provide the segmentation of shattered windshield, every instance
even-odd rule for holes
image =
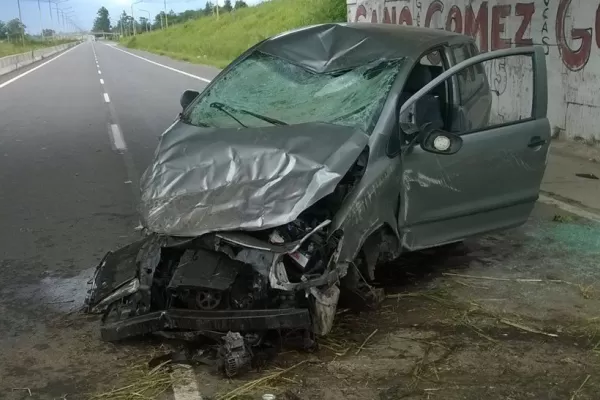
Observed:
[[[193,125],[226,128],[261,127],[275,125],[320,122],[357,127],[368,133],[376,121],[403,60],[379,61],[353,69],[336,73],[320,74],[312,72],[282,59],[257,52],[240,63],[218,81],[183,117],[184,121]]]

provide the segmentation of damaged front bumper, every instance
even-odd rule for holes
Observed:
[[[97,268],[91,281],[86,301],[88,313],[104,313],[100,335],[104,340],[112,341],[159,332],[177,331],[190,332],[259,332],[282,329],[307,329],[319,335],[326,335],[331,329],[339,295],[338,282],[345,270],[337,264],[336,254],[339,241],[326,237],[325,230],[330,220],[316,226],[299,239],[287,243],[273,230],[268,236],[237,232],[217,233],[195,238],[181,239],[152,234],[137,242],[106,255]]]
[[[311,320],[308,309],[288,309],[207,311],[183,309],[168,309],[135,316],[122,321],[105,323],[101,328],[101,336],[104,341],[117,341],[131,337],[140,336],[156,332],[176,330],[194,332],[252,332],[283,329],[309,329],[311,325]]]

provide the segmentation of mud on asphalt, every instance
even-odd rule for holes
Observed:
[[[319,342],[319,349],[312,353],[284,349],[264,370],[251,372],[233,380],[225,380],[202,365],[193,369],[204,398],[230,398],[238,392],[239,398],[258,399],[265,393],[276,393],[279,399],[552,399],[598,399],[600,395],[600,227],[545,205],[538,205],[531,219],[524,227],[471,240],[461,244],[415,254],[379,269],[377,275],[378,284],[386,288],[388,299],[375,311],[352,312],[340,309],[333,332]],[[168,352],[169,348],[160,342],[136,341],[119,344],[99,342],[96,318],[65,312],[40,313],[36,314],[46,322],[42,325],[23,320],[10,331],[14,338],[14,349],[4,349],[0,358],[0,399],[27,399],[83,399],[131,384],[135,366],[144,365],[155,355]],[[7,333],[8,314],[13,316],[15,304],[8,301],[10,288],[0,291],[2,314],[0,328]],[[165,392],[156,398],[172,398],[167,387]],[[34,327],[40,331],[32,332],[27,327]]]

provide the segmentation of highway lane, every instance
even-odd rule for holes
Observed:
[[[66,394],[76,399],[101,384],[110,384],[110,377],[129,361],[122,348],[118,349],[98,341],[98,320],[73,313],[81,304],[85,295],[85,285],[94,267],[107,250],[114,249],[139,237],[135,227],[139,222],[136,211],[137,178],[150,162],[159,134],[171,124],[179,111],[179,96],[185,88],[202,89],[207,82],[167,68],[159,55],[153,60],[162,62],[160,66],[110,47],[106,44],[86,42],[26,75],[0,88],[0,262],[0,398],[21,399],[24,393],[13,388],[30,388],[35,399],[54,399]],[[183,72],[207,75],[207,80],[217,75],[217,70],[168,61],[169,66]],[[125,146],[115,146],[115,126]],[[0,85],[19,75],[13,75],[0,79]]]
[[[106,250],[127,242],[134,237],[137,220],[125,169],[120,155],[111,150],[107,129],[108,111],[105,106],[90,44],[83,44],[40,68],[0,89],[0,252],[0,387],[7,398],[22,398],[22,393],[11,388],[28,387],[40,398],[52,398],[68,392],[64,371],[68,371],[74,385],[83,387],[88,374],[82,366],[88,363],[81,352],[84,341],[72,338],[83,335],[92,336],[91,327],[81,326],[73,331],[63,330],[58,318],[81,303],[89,272]]]
[[[181,109],[179,100],[182,93],[187,89],[202,90],[210,79],[217,75],[218,70],[208,67],[191,65],[143,53],[145,60],[139,58],[136,53],[96,42],[94,46],[105,83],[106,90],[109,94],[127,142],[128,148],[138,172],[142,173],[150,162],[160,134],[174,121]],[[159,62],[162,66],[154,64],[148,61]],[[176,68],[178,72],[163,67]],[[196,79],[182,73],[192,74]]]

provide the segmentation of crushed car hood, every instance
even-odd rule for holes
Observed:
[[[301,212],[332,192],[368,143],[368,136],[361,130],[344,126],[316,123],[261,128],[223,129],[198,127],[179,122],[163,133],[153,161],[141,178],[141,215],[144,226],[153,232],[176,236],[200,236],[210,232],[233,230],[259,230],[280,226],[295,220]]]

